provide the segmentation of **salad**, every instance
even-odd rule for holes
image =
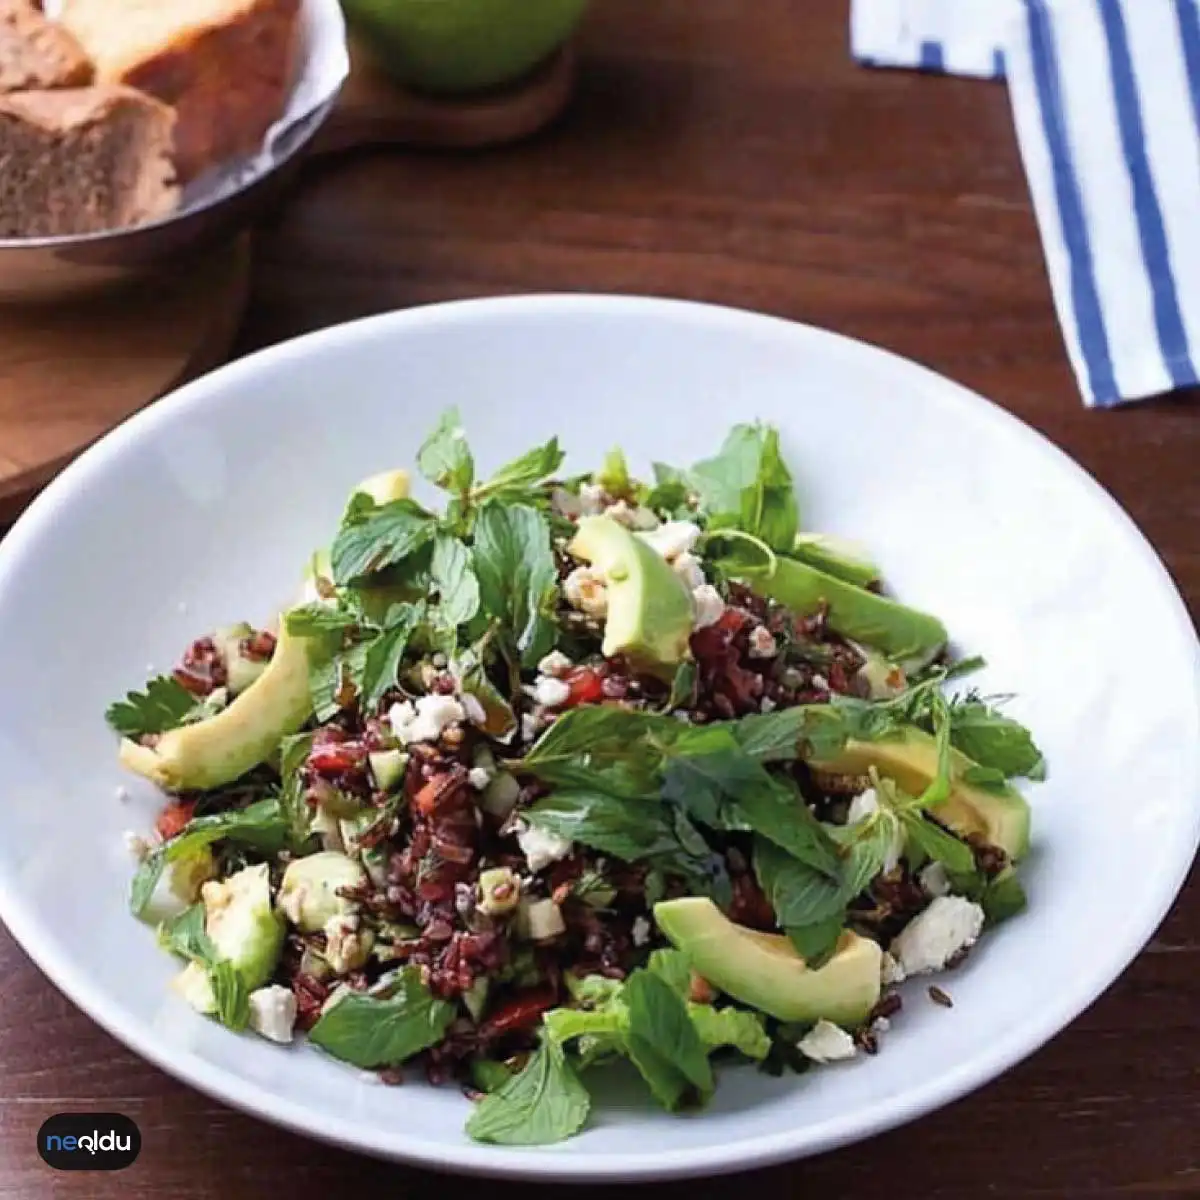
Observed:
[[[588,1076],[612,1062],[627,1063],[666,1110],[696,1109],[713,1094],[718,1063],[744,1061],[776,1074],[873,1053],[900,1007],[903,979],[953,969],[987,929],[1025,907],[1016,867],[1029,846],[1030,808],[1011,780],[1043,778],[1044,760],[1029,732],[986,697],[946,686],[983,664],[953,658],[942,622],[889,596],[863,550],[804,528],[776,429],[738,424],[715,455],[686,469],[654,463],[652,479],[636,479],[618,450],[593,473],[568,477],[556,438],[481,477],[456,411],[447,412],[418,452],[418,469],[443,497],[436,507],[417,503],[402,470],[373,477],[355,489],[329,545],[312,556],[295,603],[266,628],[227,626],[193,642],[176,668],[109,707],[123,763],[168,794],[152,839],[136,837],[131,909],[184,964],[172,986],[202,1014],[284,1044],[301,1032],[322,1052],[391,1084],[417,1069],[436,1082],[457,1082],[475,1102],[465,1128],[479,1142],[542,1145],[571,1137],[589,1120]]]

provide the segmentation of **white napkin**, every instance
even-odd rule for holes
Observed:
[[[853,0],[852,41],[855,56],[867,65],[907,67],[986,77],[1007,76],[1020,146],[1039,224],[1051,283],[1070,358],[1087,404],[1107,406],[1200,383],[1200,0]]]

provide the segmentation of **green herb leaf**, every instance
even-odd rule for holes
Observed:
[[[632,494],[632,482],[624,453],[618,447],[607,454],[601,467],[594,475],[594,482],[600,486],[613,498],[624,498]]]
[[[984,910],[987,922],[993,926],[1022,912],[1027,906],[1027,897],[1020,880],[1014,868],[1008,866],[986,885],[980,902]]]
[[[703,1100],[712,1094],[715,1085],[705,1046],[682,1001],[664,980],[652,972],[640,969],[629,978],[621,995],[628,1012],[626,1043],[629,1055],[655,1096],[666,1109],[673,1111],[696,1096]]]
[[[609,795],[602,792],[563,788],[538,801],[522,813],[531,825],[629,862],[669,856],[678,852],[679,844],[662,810],[656,805]]]
[[[290,826],[277,798],[269,798],[250,805],[243,809],[196,818],[187,825],[181,833],[154,850],[139,866],[131,885],[130,907],[135,917],[142,914],[166,865],[218,840],[227,839],[249,846],[266,855],[277,854],[286,843]]]
[[[454,1005],[433,996],[422,981],[419,967],[406,967],[401,969],[389,995],[381,996],[352,992],[336,1003],[322,1015],[309,1033],[310,1040],[334,1057],[365,1069],[398,1064],[440,1041],[455,1015]]]
[[[756,877],[782,928],[787,929],[816,925],[843,914],[849,898],[840,879],[834,879],[793,857],[774,843],[762,837],[755,837],[753,859]]]
[[[440,534],[434,545],[430,571],[432,588],[438,593],[437,616],[441,622],[452,629],[470,622],[479,610],[480,604],[479,584],[471,564],[470,552],[460,539]]]
[[[288,826],[287,845],[294,853],[305,850],[311,838],[310,828],[312,812],[304,796],[304,786],[299,773],[307,758],[312,746],[312,733],[302,733],[285,738],[281,745],[279,804]]]
[[[646,969],[663,979],[681,999],[686,999],[690,992],[692,971],[688,957],[682,951],[671,949],[658,949],[651,953]]]
[[[425,618],[427,607],[423,604],[396,604],[389,610],[385,629],[366,646],[361,675],[357,682],[363,704],[369,707],[377,704],[387,690],[396,685],[403,656],[414,633]]]
[[[543,481],[557,472],[566,456],[555,437],[546,443],[536,447],[503,466],[485,483],[475,490],[476,500],[488,498],[510,501],[516,499],[528,499],[530,490]]]
[[[442,413],[436,427],[418,451],[417,462],[421,473],[438,487],[462,496],[469,492],[473,484],[475,467],[457,408],[451,408]]]
[[[801,758],[831,758],[841,750],[853,729],[850,717],[852,710],[843,710],[840,705],[809,705],[783,709],[767,714],[753,714],[737,721],[732,727],[735,735],[744,752],[762,763],[794,761]]]
[[[972,872],[975,868],[974,854],[968,845],[940,826],[919,813],[906,811],[902,816],[906,832],[915,845],[929,857],[945,865],[950,872],[965,874]]]
[[[788,926],[786,931],[798,954],[803,958],[810,969],[818,969],[826,963],[835,951],[845,926],[845,911],[815,923],[803,926]]]
[[[294,636],[305,637],[313,637],[330,633],[341,632],[355,627],[360,623],[361,617],[348,609],[315,602],[291,608],[286,614],[284,619],[288,633]]]
[[[582,1129],[590,1110],[590,1097],[558,1044],[547,1040],[535,1052],[522,1072],[485,1097],[477,1106],[467,1122],[466,1131],[475,1141],[505,1145],[543,1145],[564,1141]]]
[[[497,1092],[514,1077],[514,1071],[503,1063],[484,1058],[471,1059],[470,1067],[471,1081],[474,1087],[485,1093]]]
[[[209,963],[217,957],[215,949],[206,932],[206,916],[204,904],[197,902],[175,917],[163,922],[158,928],[158,943],[166,950],[190,961]]]
[[[983,768],[1001,772],[1005,778],[1022,777],[1038,780],[1045,778],[1045,761],[1029,730],[1018,722],[980,701],[955,702],[950,711],[950,735],[954,746]]]
[[[708,1004],[687,1003],[686,1008],[689,1018],[706,1049],[710,1051],[723,1047],[731,1047],[752,1060],[760,1061],[766,1058],[771,1049],[771,1041],[765,1030],[761,1014],[732,1007],[717,1009]]]
[[[549,528],[544,516],[533,508],[517,504],[506,506],[492,499],[479,510],[474,533],[473,560],[483,611],[500,622],[510,664],[532,667],[553,647],[556,627],[548,614],[552,606],[557,579]]]
[[[793,480],[780,452],[778,431],[771,427],[759,425],[737,425],[730,433],[716,458],[696,464],[690,477],[700,496],[702,507],[709,516],[709,529],[736,528],[759,538],[774,550],[787,552],[792,549],[798,526],[798,513]]]
[[[331,564],[335,583],[341,585],[350,584],[364,577],[399,563],[431,543],[437,531],[437,519],[410,499],[400,499],[372,509],[350,524],[344,524],[336,537],[331,550]]]
[[[208,978],[213,994],[218,1020],[231,1030],[240,1031],[247,1027],[250,1015],[249,996],[245,983],[231,961],[225,959],[219,959],[209,967]]]
[[[144,692],[130,691],[124,700],[115,702],[106,711],[106,720],[115,731],[123,736],[136,739],[144,735],[161,733],[183,726],[198,705],[196,697],[170,676],[160,676],[149,681]]]
[[[642,505],[658,513],[664,513],[670,517],[694,516],[688,511],[687,502],[692,490],[685,472],[657,461],[653,466],[655,485],[646,491],[641,498]]]

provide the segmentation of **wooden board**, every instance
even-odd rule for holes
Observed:
[[[245,311],[250,279],[250,244],[245,235],[221,254],[212,255],[193,269],[120,293],[76,305],[31,307],[0,306],[0,525],[12,518],[32,493],[92,442],[152,400],[221,362],[230,349]]]

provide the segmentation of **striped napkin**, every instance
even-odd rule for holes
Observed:
[[[852,0],[852,44],[855,57],[866,65],[904,67],[987,78],[1007,78],[1020,146],[1041,233],[1049,275],[1070,358],[1087,405],[1106,407],[1200,383],[1200,0]]]

